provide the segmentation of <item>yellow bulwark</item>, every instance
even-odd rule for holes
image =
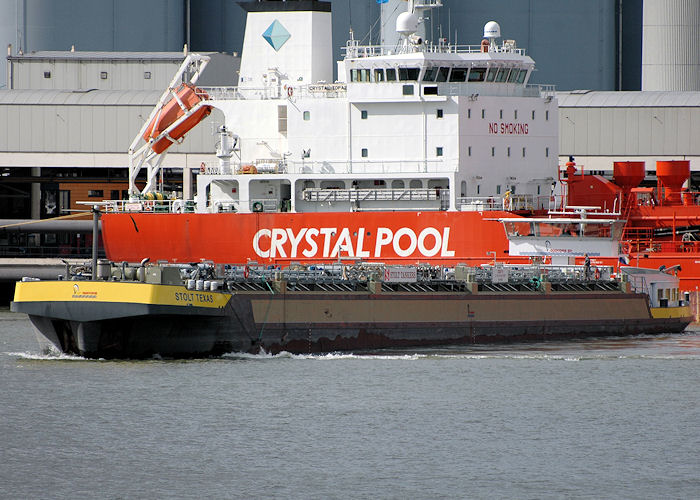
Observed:
[[[657,319],[684,318],[688,318],[693,316],[690,306],[679,306],[677,307],[651,307],[650,311],[653,318]]]
[[[172,285],[150,284],[134,282],[78,281],[31,281],[16,283],[14,302],[82,302],[125,303],[179,306],[193,306],[218,309],[224,307],[229,302],[231,295],[227,293],[189,290],[184,286]]]

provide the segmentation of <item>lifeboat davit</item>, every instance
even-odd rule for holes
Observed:
[[[174,96],[160,111],[148,126],[142,137],[147,142],[157,137],[171,125],[185,114],[185,112]],[[150,148],[156,153],[160,154],[173,144],[173,140],[178,140],[207,116],[211,113],[211,106],[202,106],[172,130],[168,135],[153,143]],[[191,84],[183,83],[177,91],[176,94],[184,106],[189,110],[202,101],[208,99],[208,94]]]

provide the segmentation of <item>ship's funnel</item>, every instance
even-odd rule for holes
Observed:
[[[614,162],[613,179],[614,183],[622,188],[626,192],[634,188],[638,187],[645,177],[645,162],[639,162],[629,161],[627,162]]]
[[[663,200],[663,203],[667,205],[681,205],[681,196],[682,186],[690,175],[690,162],[686,160],[677,160],[675,161],[657,161],[656,165],[658,197]]]

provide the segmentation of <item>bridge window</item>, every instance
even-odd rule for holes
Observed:
[[[509,68],[499,68],[495,79],[496,82],[499,83],[505,82],[507,80],[509,72]]]
[[[419,68],[399,68],[399,80],[404,81],[418,80],[418,77],[420,72]]]
[[[472,68],[469,73],[468,82],[480,82],[484,81],[487,69],[488,68]]]
[[[367,110],[361,110],[361,119],[367,119],[368,115],[368,114]]]
[[[374,69],[374,81],[376,82],[380,82],[384,81],[384,69]]]
[[[363,158],[367,158],[368,156],[368,149],[366,148],[362,148],[361,151],[361,155]]]
[[[437,109],[436,112],[436,118],[440,119],[444,117],[443,109]]]
[[[467,74],[468,70],[464,68],[453,68],[450,77],[450,82],[462,82],[466,81]]]
[[[432,82],[434,81],[437,73],[437,68],[429,67],[431,68],[426,68],[423,78],[423,81]]]
[[[442,157],[443,155],[443,147],[436,147],[436,156],[438,157]]]
[[[511,71],[508,78],[508,83],[514,83],[517,81],[519,74],[519,70],[514,68]]]
[[[520,70],[520,73],[517,79],[517,83],[520,84],[524,83],[527,74],[527,70]]]
[[[351,82],[357,82],[358,80],[358,70],[356,69],[351,69],[350,72]]]
[[[397,80],[396,76],[396,72],[395,68],[389,68],[387,69],[386,70],[386,80],[389,81],[395,81]]]
[[[437,75],[436,81],[439,82],[446,82],[448,78],[449,74],[450,68],[446,67],[440,67],[438,72]]]
[[[497,73],[497,68],[490,68],[488,71],[486,78],[486,81],[489,82],[493,82]]]

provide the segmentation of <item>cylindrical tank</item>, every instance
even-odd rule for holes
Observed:
[[[658,188],[659,198],[663,196],[664,204],[681,204],[681,193],[683,184],[690,177],[690,162],[687,160],[677,160],[675,161],[657,161],[656,166],[656,170],[658,182]]]
[[[645,162],[633,161],[628,161],[626,162],[614,162],[613,178],[613,182],[626,191],[639,186],[645,176]]]
[[[700,0],[643,0],[642,69],[642,91],[700,91],[700,86],[700,14]]]

